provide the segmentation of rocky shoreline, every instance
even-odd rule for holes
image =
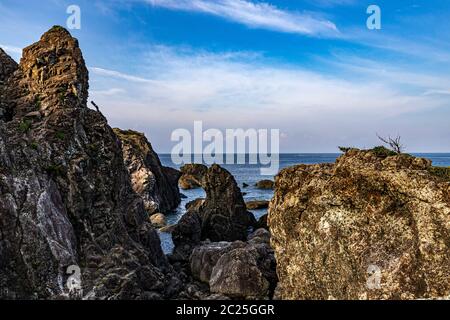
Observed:
[[[53,27],[36,43],[24,49],[19,65],[0,49],[0,288],[0,299],[324,299],[432,299],[450,296],[450,170],[434,167],[425,159],[380,152],[380,148],[366,151],[350,149],[333,164],[295,166],[281,171],[275,181],[265,180],[257,184],[257,188],[275,190],[272,202],[262,201],[245,202],[241,191],[233,176],[218,164],[208,167],[198,164],[185,165],[180,171],[163,166],[146,137],[139,132],[111,128],[102,114],[87,107],[88,87],[88,72],[77,40],[61,27]],[[176,225],[164,228],[171,234],[175,247],[171,255],[164,255],[156,229],[165,226],[164,214],[176,208],[182,198],[180,189],[203,188],[207,197],[188,203],[186,213]],[[80,282],[75,292],[68,291],[73,274],[66,271],[74,265],[80,269]],[[257,221],[249,209],[268,207],[270,212]]]

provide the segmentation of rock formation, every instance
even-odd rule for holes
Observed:
[[[258,182],[257,182],[255,186],[258,189],[263,189],[270,190],[274,189],[274,182],[271,180],[262,180]]]
[[[182,175],[179,180],[179,185],[181,189],[186,190],[200,188],[202,185],[202,180],[208,169],[205,165],[199,164],[187,164],[180,168]]]
[[[85,298],[134,299],[152,299],[168,297],[174,294],[180,284],[162,251],[157,233],[149,224],[142,200],[132,189],[129,174],[123,160],[121,143],[100,113],[87,108],[88,73],[77,41],[62,27],[53,27],[38,42],[24,49],[20,65],[16,66],[1,50],[0,55],[1,102],[0,133],[0,285],[0,298],[53,298],[69,294],[66,281],[72,280],[66,271],[81,268],[81,287]]]
[[[172,236],[175,246],[174,254],[173,258],[177,259],[186,260],[189,256],[195,246],[202,240],[209,240],[214,242],[227,241],[245,240],[251,228],[255,226],[256,221],[252,213],[247,211],[241,192],[234,178],[229,172],[218,165],[214,165],[209,168],[196,164],[195,169],[190,172],[196,171],[195,180],[198,181],[206,192],[206,199],[198,199],[186,205],[187,213],[182,217],[177,225],[172,232]],[[190,165],[192,169],[195,166]],[[181,171],[186,172],[183,168]]]
[[[146,209],[149,214],[153,214],[159,212],[167,212],[176,209],[181,201],[178,186],[178,180],[181,175],[177,170],[171,168],[163,167],[159,158],[146,138],[144,134],[130,130],[125,131],[118,129],[114,129],[114,131],[121,141],[124,160],[131,177],[132,186],[135,192],[142,197]]]
[[[448,297],[450,293],[450,181],[443,172],[448,171],[431,167],[430,161],[405,155],[387,156],[375,151],[350,150],[333,164],[309,165],[300,165],[285,169],[276,177],[276,192],[269,209],[269,225],[272,235],[271,242],[276,254],[279,283],[276,297],[284,299],[410,299]]]
[[[190,267],[192,275],[197,279],[201,281],[209,284],[211,293],[221,294],[232,298],[249,299],[266,299],[272,296],[277,280],[275,269],[275,260],[273,250],[269,247],[270,236],[268,231],[261,229],[250,235],[247,242],[238,241],[230,242],[205,243],[195,248],[190,258]]]

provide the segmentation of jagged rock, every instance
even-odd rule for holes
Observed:
[[[174,224],[166,226],[160,228],[159,231],[163,233],[172,233],[176,226],[177,225]]]
[[[200,215],[202,223],[202,239],[208,239],[214,242],[225,241],[246,240],[249,229],[255,225],[256,221],[252,213],[248,212],[240,190],[233,176],[225,169],[217,165],[212,165],[202,179],[202,186],[206,193],[207,197],[200,209]]]
[[[254,201],[250,201],[246,202],[246,208],[249,210],[253,210],[264,209],[268,208],[269,204],[269,201],[263,200],[256,200]]]
[[[143,198],[146,210],[151,214],[158,212],[166,212],[176,209],[181,201],[178,188],[178,180],[181,174],[175,169],[163,167],[158,156],[154,151],[144,134],[130,130],[125,131],[118,129],[114,129],[114,131],[121,141],[124,160],[130,174],[133,188],[135,192]]]
[[[153,227],[157,228],[161,228],[166,226],[167,224],[165,215],[160,213],[156,213],[156,214],[151,215],[149,219]]]
[[[68,265],[80,266],[83,295],[91,299],[141,299],[171,297],[181,285],[162,251],[157,233],[150,225],[142,200],[132,189],[129,174],[124,164],[119,140],[100,113],[87,108],[88,73],[77,41],[62,27],[54,27],[42,36],[40,41],[24,49],[20,67],[9,76],[3,88],[7,98],[3,100],[11,112],[5,123],[0,120],[0,286],[0,298],[46,299],[67,295]],[[26,114],[38,111],[43,117],[24,118]]]
[[[201,207],[205,201],[205,199],[203,198],[199,198],[194,200],[193,200],[189,202],[185,205],[186,210],[188,211],[199,212]]]
[[[276,177],[276,192],[269,209],[269,224],[272,235],[272,244],[276,254],[278,275],[280,280],[276,297],[283,299],[402,299],[435,298],[449,296],[450,290],[450,180],[437,173],[443,171],[433,168],[430,161],[405,155],[388,156],[388,154],[372,151],[350,150],[333,164],[311,165],[300,165],[285,169]]]
[[[181,218],[174,228],[172,232],[172,238],[174,245],[174,249],[172,254],[169,258],[173,261],[188,261],[193,249],[201,242],[201,221],[200,217],[197,212],[187,211]]]
[[[243,185],[243,188],[246,188],[250,186],[246,183],[241,184]]]
[[[181,189],[186,190],[200,188],[202,185],[202,179],[208,169],[205,165],[199,164],[187,164],[180,168],[182,175],[179,180],[179,185]]]
[[[255,186],[256,188],[261,189],[270,189],[270,190],[274,189],[274,182],[271,180],[262,180],[258,182],[257,182]]]

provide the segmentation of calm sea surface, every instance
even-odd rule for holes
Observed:
[[[246,201],[253,200],[270,200],[273,194],[273,190],[260,190],[253,187],[257,182],[264,179],[274,179],[274,176],[262,176],[260,173],[260,165],[238,164],[233,165],[223,165],[235,178],[243,193],[247,193],[243,196]],[[330,154],[280,154],[279,161],[279,166],[280,170],[287,167],[298,164],[307,164],[332,163],[342,154]],[[182,200],[182,202],[176,211],[167,215],[168,224],[175,224],[185,212],[185,206],[188,202],[205,196],[203,189],[196,189],[194,190],[183,190],[182,192],[187,198]],[[450,153],[428,153],[426,154],[414,154],[415,156],[427,158],[433,160],[433,165],[446,167],[450,167]],[[162,246],[165,253],[169,253],[173,250],[173,245],[170,234],[160,233]],[[170,154],[160,154],[159,156],[163,165],[179,169],[180,166],[173,163]],[[258,218],[266,213],[266,210],[254,210],[253,212],[256,218]],[[242,188],[243,183],[247,183],[250,187]]]

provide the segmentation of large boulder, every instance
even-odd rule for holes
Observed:
[[[181,173],[174,169],[162,166],[161,161],[144,134],[130,130],[123,130],[115,128],[114,131],[121,141],[124,160],[131,177],[131,180],[134,191],[143,198],[146,211],[150,214],[158,212],[166,213],[177,208],[181,200],[178,185],[178,180],[181,175]]]
[[[264,209],[268,208],[269,202],[270,201],[264,200],[254,200],[246,202],[246,208],[249,210],[255,210]]]
[[[257,182],[255,186],[258,189],[263,189],[270,190],[274,189],[274,181],[270,180],[262,180],[258,182]]]
[[[53,27],[36,43],[24,49],[20,65],[13,73],[0,71],[6,80],[2,86],[2,105],[8,106],[9,115],[0,119],[0,285],[0,298],[41,299],[69,296],[71,289],[77,289],[78,297],[97,299],[153,299],[173,296],[180,284],[162,251],[157,233],[150,225],[142,200],[132,189],[129,173],[123,162],[121,143],[101,113],[87,108],[88,74],[77,40],[61,27]],[[75,274],[79,268],[81,287]],[[36,116],[28,117],[33,112]]]
[[[267,230],[259,229],[249,236],[247,242],[238,241],[232,242],[204,242],[195,248],[190,258],[190,268],[191,274],[197,279],[210,285],[211,292],[227,296],[232,298],[251,299],[266,299],[272,297],[277,281],[274,253],[270,246],[270,235]]]
[[[377,151],[350,150],[333,164],[309,165],[300,165],[285,169],[276,177],[276,192],[269,209],[269,224],[272,236],[271,242],[276,254],[279,282],[277,297],[283,299],[408,299],[448,297],[450,293],[450,181],[442,172],[446,169],[433,168],[430,161],[405,155],[388,156]]]

